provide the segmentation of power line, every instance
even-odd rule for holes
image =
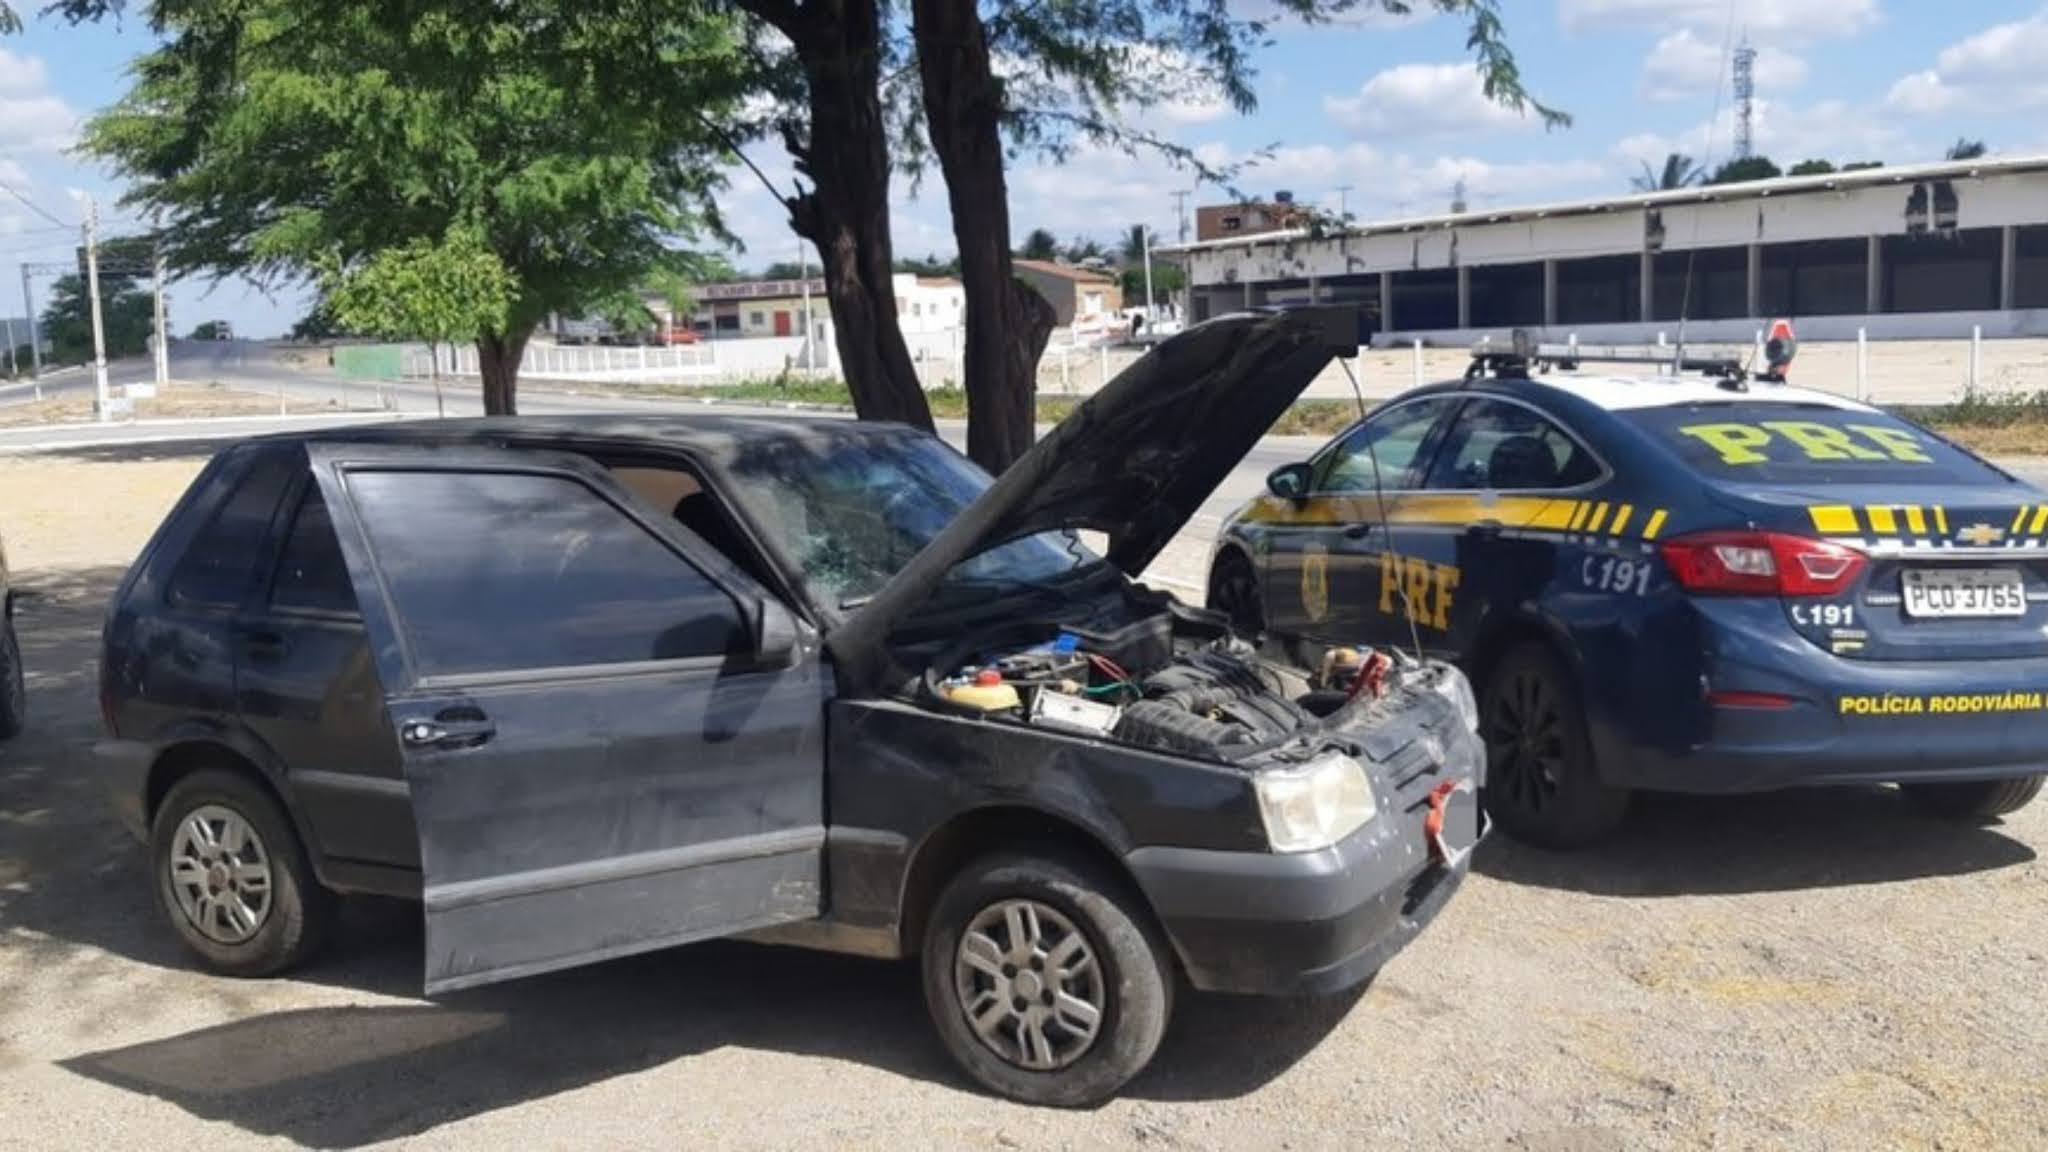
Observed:
[[[0,180],[0,189],[5,191],[29,209],[58,227],[69,229],[77,226],[67,223],[43,208],[4,180]]]

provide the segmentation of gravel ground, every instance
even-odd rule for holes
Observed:
[[[1929,823],[1880,788],[1736,799],[1652,798],[1617,842],[1594,853],[1557,857],[1495,839],[1481,849],[1475,877],[1438,924],[1354,1001],[1280,1004],[1188,997],[1157,1065],[1119,1100],[1090,1113],[1036,1112],[966,1090],[930,1033],[910,968],[738,944],[694,947],[427,1002],[420,999],[417,913],[397,904],[352,903],[336,948],[294,979],[241,983],[202,975],[178,949],[147,893],[141,853],[104,813],[86,751],[98,731],[92,677],[99,614],[115,580],[199,462],[174,450],[124,449],[0,460],[0,532],[31,596],[20,618],[30,672],[31,732],[0,752],[0,1147],[403,1144],[418,1147],[1355,1148],[2048,1148],[2048,1007],[2039,994],[2048,964],[2048,803],[1988,829]]]

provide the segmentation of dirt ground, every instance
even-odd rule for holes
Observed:
[[[1475,877],[1439,922],[1360,998],[1330,1004],[1186,998],[1157,1065],[1118,1101],[1090,1112],[1041,1112],[994,1101],[967,1089],[932,1037],[910,968],[745,945],[699,946],[424,1002],[417,912],[399,904],[354,903],[328,955],[294,979],[242,983],[203,975],[179,949],[148,893],[140,851],[106,814],[87,749],[99,731],[93,689],[98,619],[114,583],[201,459],[173,447],[0,458],[0,532],[29,597],[20,610],[32,709],[28,734],[0,748],[0,1148],[257,1145],[549,1148],[1508,1148],[1554,1152],[1646,1148],[2048,1148],[2048,867],[2048,803],[1987,829],[1926,822],[1884,789],[1644,802],[1621,839],[1593,853],[1553,856],[1496,838],[1481,848]]]
[[[172,382],[152,397],[134,400],[132,411],[119,417],[124,420],[139,420],[273,415],[329,411],[334,405],[288,397],[282,410],[278,396],[231,389],[215,384]],[[90,394],[69,393],[44,400],[0,408],[0,428],[90,421],[94,419],[94,399]]]

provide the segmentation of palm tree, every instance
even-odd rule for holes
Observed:
[[[1142,264],[1146,247],[1145,236],[1146,226],[1142,224],[1133,224],[1128,227],[1120,242],[1119,254],[1123,265],[1127,267]]]
[[[1644,161],[1642,165],[1642,175],[1631,179],[1632,188],[1640,192],[1653,192],[1679,189],[1699,184],[1705,178],[1705,171],[1690,157],[1676,152],[1667,155],[1661,170],[1654,170]]]
[[[1961,161],[1981,158],[1987,154],[1988,148],[1984,141],[1960,137],[1947,149],[1946,159],[1952,161]]]

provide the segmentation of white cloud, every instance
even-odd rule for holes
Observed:
[[[1787,168],[1806,158],[1827,159],[1837,163],[1895,159],[1903,135],[1888,119],[1871,115],[1869,110],[1837,99],[1799,107],[1760,97],[1755,104],[1754,136],[1756,152]],[[1725,109],[1713,123],[1702,122],[1674,136],[1644,132],[1620,140],[1612,151],[1633,167],[1641,162],[1657,167],[1668,153],[1681,153],[1710,168],[1724,162],[1730,155],[1733,138],[1733,109]]]
[[[1468,63],[1432,65],[1406,64],[1379,73],[1367,80],[1354,97],[1329,96],[1323,101],[1326,114],[1353,137],[1421,137],[1525,126],[1539,127],[1537,119],[1526,117],[1487,98],[1477,71]]]
[[[1640,88],[1645,98],[1660,102],[1691,100],[1703,95],[1726,90],[1732,66],[1719,45],[1684,27],[1659,39],[1644,62]],[[1805,59],[1777,47],[1759,47],[1754,72],[1757,86],[1766,91],[1781,91],[1799,86],[1809,75]]]
[[[68,148],[76,140],[79,121],[77,113],[47,89],[47,72],[40,58],[15,54],[0,47],[0,149],[22,151],[53,152]]]
[[[1894,84],[1886,100],[1887,109],[1908,116],[1930,116],[1962,108],[2009,111],[2048,107],[2048,74],[2042,63],[2048,60],[2048,9],[2030,19],[1993,26],[1945,48],[1937,55],[1936,68],[1907,74]]]
[[[1731,25],[1760,37],[1770,35],[1798,38],[1818,38],[1856,35],[1883,19],[1878,0],[1734,0],[1732,13],[1729,0],[1560,0],[1560,20],[1567,30],[1606,33],[1621,25],[1667,28],[1686,27],[1722,37]]]

